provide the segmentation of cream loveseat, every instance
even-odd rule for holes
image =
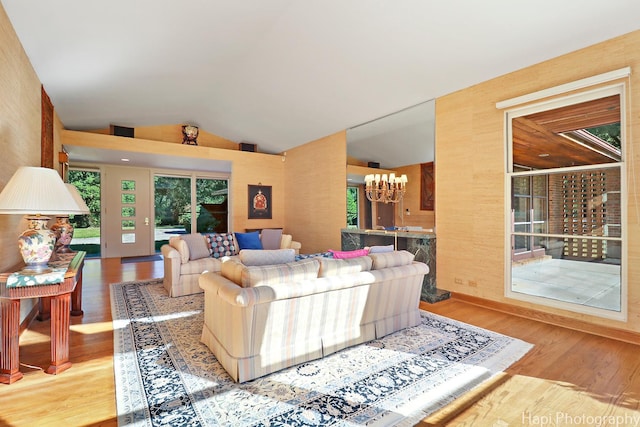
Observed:
[[[178,236],[174,236],[169,239],[169,243],[160,247],[164,260],[164,275],[163,284],[170,297],[175,297],[203,292],[198,283],[198,278],[204,271],[215,272],[220,271],[222,260],[238,254],[239,248],[234,233],[194,233]],[[263,230],[260,234],[261,240],[268,244],[263,235],[277,236],[278,241],[274,244],[280,248],[292,248],[298,253],[301,247],[300,243],[292,240],[292,236],[288,234],[282,234],[280,230]],[[266,248],[277,249],[276,247],[267,246]],[[275,231],[280,231],[280,234],[272,232]]]
[[[423,278],[430,270],[426,264],[414,261],[414,255],[406,251],[396,251],[346,259],[336,259],[319,257],[271,265],[244,265],[238,259],[223,262],[220,274],[211,272],[201,275],[199,282],[204,292],[204,323],[201,341],[206,344],[232,378],[238,382],[244,382],[307,361],[320,358],[345,348],[381,337],[401,329],[417,325],[420,321],[419,303]],[[245,251],[239,253],[242,260]]]

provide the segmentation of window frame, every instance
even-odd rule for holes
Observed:
[[[539,305],[626,322],[628,315],[627,244],[627,192],[626,163],[628,142],[626,132],[627,128],[626,97],[628,88],[625,80],[617,83],[584,88],[577,92],[567,93],[557,90],[546,100],[525,105],[517,104],[516,100],[504,101],[502,105],[508,108],[504,112],[506,154],[505,163],[505,211],[504,215],[505,245],[505,272],[504,295],[508,298]],[[520,176],[550,175],[558,173],[587,171],[595,169],[610,169],[619,169],[620,177],[620,197],[621,233],[619,238],[584,236],[579,236],[588,239],[615,240],[620,241],[621,249],[620,292],[620,311],[609,310],[512,291],[512,239],[516,234],[512,229],[512,218],[511,214],[513,193],[512,178]],[[620,95],[621,160],[616,163],[595,164],[585,166],[565,167],[535,170],[514,171],[513,152],[512,120],[518,117],[604,97],[611,95]],[[566,238],[568,235],[548,234],[535,234],[542,237]],[[522,99],[532,100],[525,95]],[[501,107],[501,102],[496,107]]]

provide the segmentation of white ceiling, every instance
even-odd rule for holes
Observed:
[[[499,0],[240,0],[120,0],[98,1],[74,0],[1,0],[34,68],[66,128],[79,130],[105,128],[112,124],[131,127],[189,123],[234,141],[256,143],[260,152],[277,153],[486,80],[640,28],[640,0],[534,0],[527,1]],[[422,158],[404,147],[400,141],[384,144],[408,155],[385,167],[419,163]],[[371,146],[370,152],[384,150]]]

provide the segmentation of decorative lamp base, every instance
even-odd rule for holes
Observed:
[[[39,274],[52,271],[47,265],[53,252],[56,239],[55,233],[46,227],[50,218],[42,216],[30,216],[26,218],[29,222],[29,229],[23,232],[18,239],[18,246],[26,267],[22,271],[26,274]]]

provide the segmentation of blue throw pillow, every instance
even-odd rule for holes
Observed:
[[[245,249],[263,249],[262,242],[261,244],[260,236],[258,231],[254,232],[244,233],[235,233],[236,240],[238,244],[240,250]]]

